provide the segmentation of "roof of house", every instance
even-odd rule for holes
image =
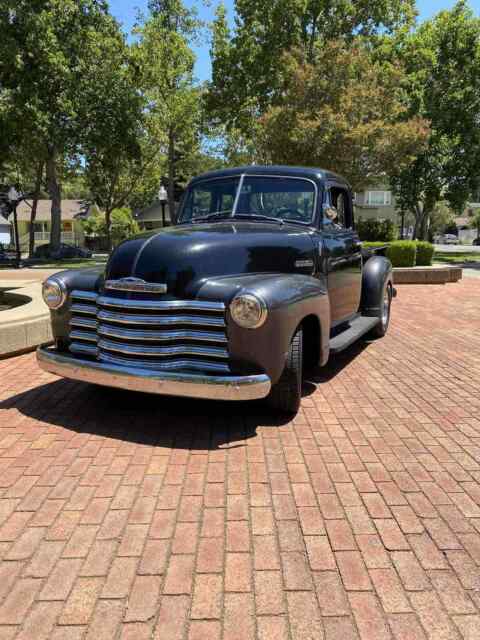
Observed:
[[[87,208],[84,202],[80,200],[63,199],[61,203],[62,220],[72,220],[76,218],[76,216]],[[36,221],[50,221],[51,217],[51,200],[43,199],[38,201]],[[28,204],[22,201],[17,208],[18,221],[30,221],[31,211],[29,204],[31,205],[31,200]]]

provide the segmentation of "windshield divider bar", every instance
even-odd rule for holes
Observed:
[[[245,174],[241,174],[239,184],[237,190],[237,191],[232,209],[232,212],[231,217],[233,218],[235,215],[238,204],[242,190]]]

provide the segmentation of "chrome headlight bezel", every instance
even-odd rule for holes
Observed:
[[[229,308],[231,317],[237,325],[245,329],[256,329],[261,327],[266,321],[268,314],[268,309],[264,300],[256,294],[248,293],[236,295],[231,302]],[[251,316],[248,320],[245,316],[245,310],[251,312]]]
[[[46,279],[42,286],[42,296],[45,303],[51,310],[56,310],[62,307],[66,301],[68,293],[66,286],[63,282],[53,277],[51,277]],[[55,291],[56,295],[53,295]]]

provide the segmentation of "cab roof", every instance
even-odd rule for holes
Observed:
[[[200,175],[192,179],[192,183],[202,180],[216,178],[235,176],[243,174],[256,175],[267,175],[287,177],[289,176],[296,177],[302,177],[321,182],[331,180],[344,185],[350,189],[349,183],[341,176],[332,172],[318,168],[280,165],[251,165],[249,166],[244,166],[211,171]]]

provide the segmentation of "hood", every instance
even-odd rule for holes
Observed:
[[[313,267],[297,265],[298,261],[314,261],[314,246],[310,236],[310,231],[297,225],[242,221],[222,222],[204,223],[171,227],[136,237],[121,244],[113,253],[107,266],[106,278],[115,279],[132,276],[143,279],[148,282],[165,283],[169,294],[176,296],[193,295],[207,278],[254,273],[312,273]]]

